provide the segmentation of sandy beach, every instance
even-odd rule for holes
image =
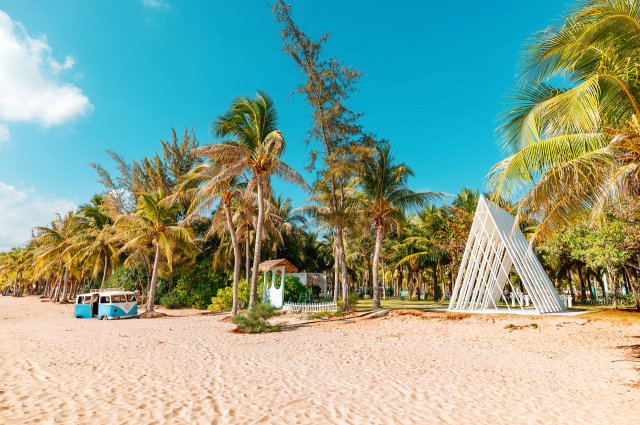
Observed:
[[[17,298],[0,296],[0,424],[170,423],[199,424],[287,423],[379,424],[430,423],[519,424],[636,423],[640,396],[637,356],[640,333],[638,322],[570,317],[470,316],[455,321],[436,313],[420,317],[393,314],[381,319],[313,323],[289,327],[283,332],[259,335],[232,334],[233,325],[222,320],[224,316],[196,315],[150,320],[97,321],[72,319],[72,306],[43,303],[35,297]],[[511,324],[525,327],[513,330],[504,328]]]

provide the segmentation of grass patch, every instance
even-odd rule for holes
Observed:
[[[348,314],[341,310],[340,310],[336,312],[316,312],[308,314],[308,315],[304,317],[309,320],[318,319],[331,319],[344,317],[349,315]]]
[[[403,310],[411,310],[440,309],[448,307],[448,302],[439,303],[431,300],[413,300],[406,298],[404,299],[389,298],[385,299],[381,299],[381,306],[383,309],[396,310],[402,309]],[[359,299],[357,306],[356,311],[366,311],[372,309],[372,299]]]

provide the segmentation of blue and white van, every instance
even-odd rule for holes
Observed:
[[[135,292],[118,289],[104,289],[102,290],[92,290],[92,292],[78,295],[74,309],[74,317],[79,318],[91,318],[95,317],[102,320],[119,319],[137,317],[138,302]]]

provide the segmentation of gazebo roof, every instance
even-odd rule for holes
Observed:
[[[276,259],[274,260],[268,260],[263,262],[259,264],[259,271],[262,272],[268,271],[276,267],[285,267],[285,273],[296,273],[298,270],[293,264],[286,259]]]

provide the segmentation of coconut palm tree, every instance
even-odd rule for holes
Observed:
[[[372,285],[373,289],[373,308],[380,308],[380,295],[378,279],[378,266],[383,239],[385,234],[404,220],[404,214],[407,210],[441,198],[443,194],[434,192],[426,192],[418,193],[408,189],[408,178],[413,175],[412,170],[403,163],[396,163],[390,151],[392,146],[387,142],[381,142],[377,146],[373,155],[362,163],[356,178],[357,187],[351,191],[356,204],[356,210],[366,215],[369,219],[375,234],[375,245],[373,259]]]
[[[277,128],[277,115],[274,103],[268,95],[259,91],[255,98],[242,97],[235,100],[229,111],[215,121],[212,126],[213,133],[225,141],[220,144],[213,144],[200,147],[194,150],[195,154],[207,157],[210,161],[224,164],[224,170],[217,176],[216,180],[223,180],[249,173],[250,177],[248,189],[257,191],[258,216],[256,221],[253,265],[249,304],[250,308],[256,300],[258,273],[265,215],[265,199],[271,191],[270,179],[274,174],[303,188],[308,188],[301,175],[290,166],[280,159],[285,149],[285,141],[283,135]]]
[[[113,225],[116,214],[112,212],[107,212],[101,196],[94,196],[91,202],[81,207],[79,211],[78,221],[79,227],[77,234],[74,241],[77,260],[83,265],[87,265],[91,267],[91,277],[96,277],[102,270],[101,289],[104,285],[108,274],[109,269],[113,270],[117,265],[119,261],[119,248],[114,239],[114,229]]]
[[[239,244],[237,226],[233,219],[232,205],[241,194],[242,189],[238,182],[238,176],[232,176],[225,180],[218,180],[218,175],[225,170],[219,163],[205,162],[194,167],[185,177],[183,181],[176,190],[178,194],[182,193],[184,197],[190,200],[190,205],[187,211],[187,217],[198,216],[210,212],[213,208],[215,203],[219,201],[213,213],[209,235],[219,232],[224,228],[230,237],[234,257],[233,278],[232,314],[236,316],[238,307],[238,284],[242,259]]]
[[[541,219],[535,235],[544,234],[564,224],[575,222],[590,214],[592,221],[602,217],[606,205],[617,198],[640,193],[640,126],[637,121],[640,116],[640,3],[636,0],[592,0],[583,3],[559,25],[548,28],[532,39],[521,63],[521,83],[515,94],[513,107],[504,113],[499,131],[501,144],[508,157],[494,166],[490,176],[490,185],[495,189],[494,196],[522,196],[516,213],[519,219],[534,215]],[[556,88],[551,85],[558,81],[566,82],[567,88]]]
[[[152,274],[148,293],[147,310],[141,317],[155,317],[159,314],[154,312],[154,305],[160,259],[164,255],[170,270],[173,263],[174,254],[178,249],[188,255],[193,255],[194,246],[191,229],[178,222],[177,218],[180,209],[179,205],[171,200],[164,200],[164,194],[160,190],[154,193],[143,193],[140,197],[134,214],[122,216],[117,219],[115,224],[118,230],[118,238],[129,241],[122,246],[121,251],[134,250],[141,246],[151,246],[154,250]]]
[[[471,215],[474,215],[479,199],[479,191],[466,187],[460,190],[452,202],[452,206],[461,210]]]
[[[61,268],[62,289],[60,303],[68,303],[68,294],[70,289],[70,274],[74,265],[74,257],[77,249],[76,240],[78,234],[81,230],[80,222],[77,216],[72,210],[63,215],[57,215],[49,227],[36,227],[38,243],[38,250],[36,254],[37,267],[43,271],[49,270],[58,266]]]

